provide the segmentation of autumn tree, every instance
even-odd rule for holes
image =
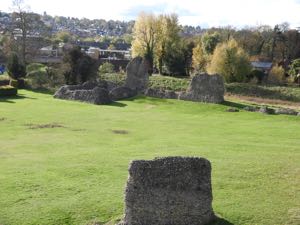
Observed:
[[[160,15],[158,18],[158,41],[157,45],[155,49],[155,57],[158,65],[159,73],[163,75],[163,65],[167,63],[168,62],[168,58],[174,56],[177,52],[178,54],[178,49],[180,42],[180,35],[179,37],[180,28],[178,24],[178,16],[175,14],[171,14],[169,15]]]
[[[193,51],[192,65],[196,73],[197,72],[205,72],[207,66],[210,61],[211,56],[213,53],[217,45],[221,40],[221,36],[220,36],[219,32],[214,32],[212,33],[206,32],[201,38],[197,40],[197,43]]]
[[[197,47],[193,48],[192,65],[193,69],[197,72],[204,72],[206,71],[207,61],[207,56],[205,56],[202,46],[201,42],[200,42],[195,46]]]
[[[133,30],[133,37],[134,39],[132,43],[132,53],[133,57],[137,56],[141,56],[146,58],[148,60],[150,72],[148,73],[152,74],[154,61],[155,49],[157,46],[159,39],[159,21],[157,17],[153,14],[151,14],[141,13],[138,17],[135,23]]]
[[[272,84],[280,85],[281,84],[285,83],[286,79],[285,78],[285,71],[283,67],[281,66],[275,65],[277,66],[273,66],[268,76],[268,81]]]
[[[211,34],[207,33],[204,34],[201,39],[202,45],[203,50],[205,54],[209,55],[213,54],[214,50],[215,49],[217,45],[221,40],[220,34],[217,32],[215,32]]]
[[[216,48],[212,57],[211,63],[209,65],[207,69],[209,73],[217,73],[222,75],[227,82],[240,82],[245,80],[247,75],[251,72],[251,67],[248,56],[242,48],[238,46],[237,42],[233,38],[227,42],[221,43],[223,44],[218,44]]]
[[[157,16],[150,14],[141,13],[136,22],[134,28],[133,37],[134,39],[132,44],[133,56],[137,56],[138,55],[146,58],[150,65],[151,69],[155,63],[158,68],[160,74],[169,73],[172,71],[176,70],[177,64],[181,64],[185,62],[185,54],[182,41],[179,35],[180,30],[180,26],[178,24],[178,16],[175,14],[165,15],[161,15]]]

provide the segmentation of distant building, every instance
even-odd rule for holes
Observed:
[[[57,50],[54,49],[52,45],[50,46],[42,47],[40,50],[40,54],[43,56],[57,56]]]
[[[104,59],[117,60],[129,60],[131,59],[131,55],[129,50],[115,50],[103,49],[92,47],[90,47],[87,51],[86,53],[90,56],[95,59],[100,59],[100,58]]]
[[[273,63],[272,62],[268,62],[264,61],[266,62],[256,61],[252,61],[251,64],[254,69],[260,70],[262,71],[266,74],[268,74],[272,68]]]
[[[87,50],[86,54],[87,53],[91,58],[95,59],[99,59],[100,54],[100,50],[99,48],[91,47]]]

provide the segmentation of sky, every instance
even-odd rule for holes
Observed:
[[[300,27],[300,0],[25,0],[26,4],[30,6],[31,11],[42,14],[45,10],[49,15],[68,16],[73,17],[94,19],[119,20],[123,21],[134,20],[141,11],[157,14],[174,13],[178,15],[180,24],[187,25],[200,26],[204,28],[211,27],[221,27],[230,25],[237,28],[241,28],[245,26],[269,25],[273,26],[279,23],[288,22],[292,28]],[[0,0],[0,11],[12,12],[12,0]]]

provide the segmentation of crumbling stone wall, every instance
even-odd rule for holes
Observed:
[[[102,104],[107,104],[111,102],[108,91],[106,89],[99,87],[97,83],[89,82],[87,82],[81,85],[67,85],[63,86],[54,94],[54,98],[64,99],[69,100],[74,100],[79,101],[86,102],[99,105]]]
[[[160,158],[153,160],[145,160],[133,161],[130,166],[125,196],[125,219],[118,225],[203,225],[208,223],[215,219],[212,207],[211,169],[210,162],[203,158],[198,158],[168,157],[166,158]]]
[[[184,100],[201,102],[214,103],[220,103],[224,101],[224,97],[225,89],[223,77],[219,75],[215,74],[216,75],[211,75],[204,73],[196,75],[192,78],[192,79],[187,91],[180,94],[179,99]]]

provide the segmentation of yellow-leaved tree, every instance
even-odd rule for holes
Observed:
[[[283,67],[281,66],[275,65],[277,66],[273,66],[268,76],[268,82],[272,84],[284,84],[286,82],[285,71]]]
[[[197,72],[205,72],[208,60],[208,56],[205,55],[203,50],[201,42],[197,44],[196,47],[193,48],[192,62],[192,66],[196,73]]]
[[[133,30],[133,39],[134,39],[132,43],[132,55],[133,57],[140,56],[145,57],[148,61],[150,69],[149,73],[153,74],[152,73],[152,71],[154,60],[154,55],[155,47],[156,47],[159,40],[159,29],[160,31],[159,21],[157,17],[153,14],[148,14],[144,12],[140,13],[135,23]]]
[[[175,53],[179,46],[180,38],[179,34],[180,30],[180,28],[178,24],[178,16],[175,14],[171,14],[169,15],[160,15],[158,18],[158,24],[159,30],[158,37],[158,41],[157,45],[155,49],[155,56],[156,62],[158,66],[159,72],[161,75],[163,72],[163,65],[167,63],[168,63],[168,58],[171,56],[169,55],[173,55],[177,54]]]
[[[237,42],[233,38],[227,42],[222,43],[217,45],[216,49],[215,49],[210,63],[207,68],[208,73],[217,73],[223,76],[226,82],[241,82],[245,80],[247,76],[251,71],[251,65],[247,53],[240,47],[239,47]]]
[[[164,15],[155,16],[154,14],[141,13],[138,17],[135,23],[133,31],[132,53],[132,57],[139,56],[145,57],[148,61],[151,68],[152,68],[154,63],[156,64],[158,68],[160,73],[162,73],[163,65],[170,64],[169,60],[170,56],[176,56],[179,47],[180,39],[179,33],[180,31],[180,27],[178,24],[178,17],[176,14]],[[151,71],[148,72],[152,73]]]

